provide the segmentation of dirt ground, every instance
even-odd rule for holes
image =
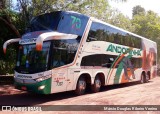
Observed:
[[[103,87],[101,91],[97,93],[92,93],[89,91],[84,95],[80,96],[76,96],[71,90],[71,92],[67,92],[59,93],[48,95],[38,95],[21,91],[19,90],[14,89],[14,85],[1,85],[0,88],[0,105],[23,105],[27,106],[44,105],[160,105],[160,77],[156,77],[148,82],[149,83],[141,84],[133,83],[117,85]],[[123,111],[120,112],[110,111],[63,111],[54,111],[54,113],[60,113],[62,114],[69,113],[73,114],[80,113],[82,114],[87,113],[91,114],[96,113],[106,113],[106,112],[110,114],[115,113],[122,114],[125,112]],[[156,111],[155,112],[151,111],[146,112],[142,111],[125,111],[126,114],[144,114],[152,114],[160,114],[160,112]],[[47,111],[44,113],[52,114],[53,112],[49,111]],[[33,112],[31,112],[35,114],[42,113],[44,112]],[[27,112],[13,112],[16,113],[29,113]],[[4,113],[8,113],[6,112],[1,112]]]

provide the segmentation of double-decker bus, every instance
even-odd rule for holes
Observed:
[[[136,81],[143,83],[147,82],[156,76],[156,71],[157,47],[156,43],[150,40],[119,28],[91,17],[89,17],[79,13],[66,11],[57,11],[55,12],[47,13],[36,17],[32,19],[26,33],[20,38],[15,39],[11,39],[5,42],[3,46],[4,51],[6,54],[7,45],[14,42],[19,42],[19,48],[15,70],[15,88],[22,90],[29,91],[42,94],[46,94],[55,93],[74,90],[77,95],[84,94],[87,87],[89,87],[94,92],[98,92],[102,86],[125,83]]]

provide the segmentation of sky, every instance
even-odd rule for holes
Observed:
[[[109,5],[110,3],[111,7],[115,8],[122,12],[124,15],[130,17],[128,18],[132,18],[132,8],[137,5],[140,5],[148,11],[149,10],[151,10],[159,14],[160,16],[160,0],[127,0],[127,2],[114,2],[114,0],[109,0]],[[13,1],[15,4],[17,0],[13,0]]]
[[[112,0],[109,0],[109,5],[110,3],[111,7],[116,8],[124,14],[124,15],[130,17],[128,18],[132,18],[132,8],[137,5],[141,5],[141,8],[142,6],[145,10],[149,11],[147,10],[151,10],[155,12],[156,14],[157,12],[159,16],[160,14],[160,3],[159,5],[160,1],[158,0],[127,0],[127,2],[114,2],[114,0],[110,1]]]

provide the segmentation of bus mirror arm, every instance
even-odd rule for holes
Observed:
[[[19,42],[21,38],[17,38],[15,39],[11,39],[6,41],[3,45],[3,51],[5,55],[6,53],[7,45],[10,45],[8,44]]]
[[[78,35],[70,34],[61,33],[55,32],[50,32],[48,33],[44,33],[39,36],[36,41],[36,49],[37,51],[41,51],[43,46],[43,41],[53,40],[66,39],[75,39],[79,36]]]

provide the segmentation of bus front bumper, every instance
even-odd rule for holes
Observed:
[[[35,93],[40,94],[50,94],[51,92],[51,78],[38,82],[34,83],[22,83],[14,81],[16,82],[13,84],[15,84],[15,88],[17,89],[26,91]]]

